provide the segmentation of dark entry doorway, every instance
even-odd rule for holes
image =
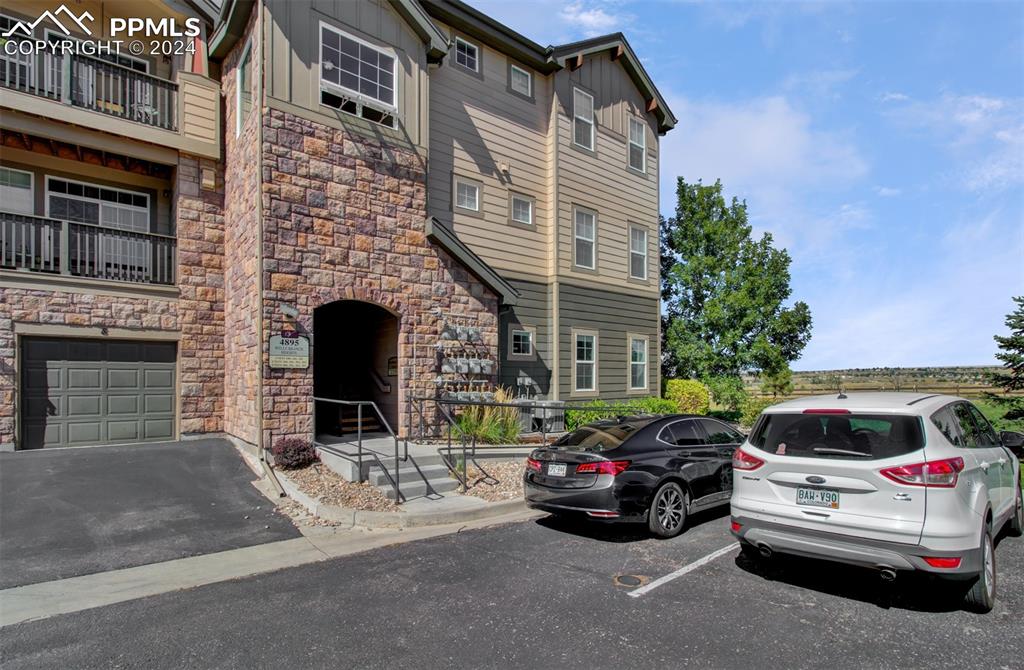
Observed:
[[[314,310],[314,393],[316,397],[375,402],[392,428],[397,429],[398,403],[398,344],[399,318],[391,312],[373,303],[343,299],[324,305]],[[360,424],[356,408],[316,402],[316,427],[320,435],[347,435],[356,432]],[[371,408],[365,407],[363,411],[362,428],[364,433],[380,432],[383,428]]]

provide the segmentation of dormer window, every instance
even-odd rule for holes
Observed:
[[[320,78],[321,100],[324,104],[378,123],[393,126],[393,116],[397,108],[397,60],[394,52],[368,43],[321,22],[320,43]]]
[[[456,36],[455,42],[456,50],[455,59],[457,64],[470,70],[475,73],[479,73],[479,66],[480,62],[479,55],[479,47]]]

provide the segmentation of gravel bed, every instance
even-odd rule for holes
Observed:
[[[492,485],[482,481],[469,490],[466,494],[483,499],[490,502],[518,499],[523,498],[523,477],[525,466],[525,458],[513,460],[502,460],[478,459],[478,461],[488,473],[498,481],[498,485]],[[472,482],[483,475],[475,467],[469,467],[469,481]]]
[[[323,464],[314,464],[305,468],[284,471],[285,475],[305,493],[325,504],[360,510],[377,511],[397,511],[399,507],[379,490],[368,482],[357,483],[347,481]]]

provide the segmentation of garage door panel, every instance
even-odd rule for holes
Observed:
[[[148,369],[143,371],[144,377],[144,387],[147,389],[173,389],[174,371],[171,369],[161,370],[159,369]]]
[[[139,395],[109,395],[107,398],[107,413],[112,416],[119,415],[139,415],[140,401]]]
[[[116,389],[135,389],[139,388],[139,370],[135,369],[109,369],[107,372],[107,389],[113,390]]]
[[[85,422],[69,422],[67,425],[67,443],[71,445],[80,444],[96,444],[104,441],[102,427],[104,422],[98,421],[87,421]]]
[[[87,417],[97,419],[101,418],[103,414],[102,401],[103,399],[101,395],[90,395],[86,396],[69,396],[67,399],[67,411],[65,415],[70,419],[82,418]]]
[[[174,409],[174,397],[168,394],[164,395],[158,394],[146,394],[144,397],[144,410],[146,414],[165,413],[173,413]]]
[[[136,441],[140,439],[139,430],[139,420],[123,421],[112,421],[107,422],[108,438],[111,441]]]
[[[176,343],[106,340],[83,340],[29,337],[22,340],[21,419],[22,448],[133,442],[174,439],[176,424]]]
[[[81,367],[73,365],[67,368],[68,390],[77,390],[88,389],[98,391],[102,389],[102,370],[97,367]]]
[[[173,438],[174,432],[174,420],[169,418],[167,419],[148,419],[144,421],[144,439],[148,440],[167,439]]]

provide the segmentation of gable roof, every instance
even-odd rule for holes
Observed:
[[[452,230],[437,218],[432,216],[426,218],[425,227],[425,232],[428,239],[442,248],[458,262],[475,276],[499,298],[500,304],[507,305],[516,305],[519,295],[515,288],[468,247],[463,241],[458,238]]]
[[[418,0],[429,14],[503,53],[543,73],[548,74],[570,66],[572,60],[601,52],[609,52],[619,61],[647,103],[648,111],[653,112],[658,120],[658,131],[663,134],[675,127],[677,120],[638,58],[623,33],[619,32],[562,45],[544,47],[470,6],[461,0]]]

